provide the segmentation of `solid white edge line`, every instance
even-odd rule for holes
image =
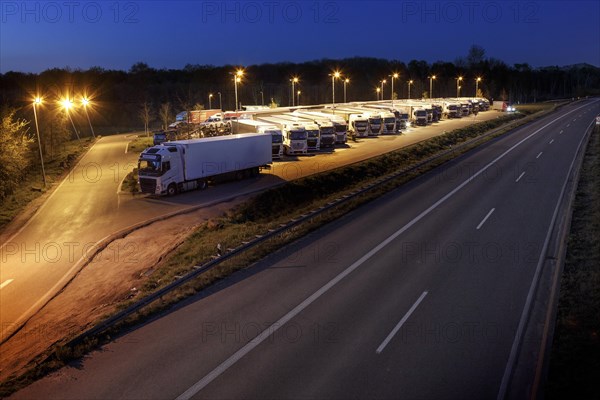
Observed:
[[[541,270],[545,260],[554,225],[555,225],[562,199],[566,190],[577,155],[583,143],[584,135],[581,139],[574,157],[571,162],[568,173],[563,184],[557,203],[555,207],[542,249],[524,306],[521,315],[518,327],[511,347],[511,351],[505,369],[497,397],[497,400],[503,400],[506,398],[509,382],[512,376],[514,365],[516,361],[518,351],[529,315],[529,313],[537,287]]]
[[[126,143],[125,154],[129,153],[128,152],[128,147],[130,142],[128,142]]]
[[[536,157],[536,159],[540,159],[539,158],[543,153],[544,152],[540,152]]]
[[[483,219],[479,224],[476,229],[477,230],[479,230],[484,224],[491,215],[495,210],[495,208],[492,208]]]
[[[1,284],[0,285],[0,289],[2,289],[7,286],[12,282],[14,281],[13,279],[9,279],[7,280]]]
[[[327,283],[276,322],[266,329],[223,362],[205,376],[176,398],[176,400],[188,400],[196,394],[261,343],[272,334],[315,301],[345,277],[403,233],[459,191],[465,186],[523,143],[553,123],[578,110],[589,105],[587,104],[572,110],[556,118],[519,141],[483,167],[478,171],[417,216],[358,260]]]
[[[523,171],[515,181],[515,182],[519,182],[521,178],[525,175],[525,171]]]
[[[389,343],[419,305],[429,292],[424,291],[418,299],[412,306],[390,333],[380,345],[375,352],[380,355],[382,352]]]
[[[554,139],[551,139],[549,143],[550,144],[552,144],[554,141]]]

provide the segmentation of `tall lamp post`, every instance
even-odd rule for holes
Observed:
[[[212,109],[212,99],[213,95],[211,92],[208,97],[209,103],[209,109]]]
[[[220,110],[223,111],[222,102],[222,97],[221,92],[218,92],[219,100]]]
[[[95,139],[95,135],[87,109],[87,107],[90,103],[89,98],[88,100],[85,96],[83,99],[82,97],[82,104],[84,108],[85,113],[93,136]]]
[[[457,82],[457,98],[460,97],[460,82],[464,79],[462,78],[464,77],[460,76],[456,78]]]
[[[381,95],[380,97],[382,101],[384,97],[384,85],[386,82],[386,81],[384,78],[381,82]]]
[[[483,79],[480,77],[478,77],[475,79],[476,83],[476,87],[475,96],[473,97],[477,97],[478,95],[478,88],[479,82]]]
[[[346,87],[349,82],[350,82],[349,78],[346,78],[344,81],[344,103],[346,103],[347,102],[346,97]]]
[[[47,185],[45,174],[45,170],[43,157],[41,145],[37,115],[36,107],[40,105],[42,103],[42,99],[40,97],[36,97],[33,102],[33,107],[35,123],[37,136],[38,145],[40,158],[42,169],[42,174],[44,186],[45,188]]]
[[[394,104],[394,79],[396,79],[400,76],[399,75],[398,73],[395,73],[391,75],[391,97],[392,107]]]
[[[379,97],[381,90],[382,89],[378,87],[376,88],[377,100],[381,99],[380,98],[380,95]]]
[[[235,110],[237,113],[238,109],[238,89],[237,91],[238,82],[241,82],[242,77],[244,73],[243,69],[239,69],[234,73],[229,73],[233,75],[234,75],[234,81],[235,101]]]
[[[437,76],[433,75],[429,77],[430,84],[429,87],[430,85],[429,98],[431,99],[433,98],[432,93],[432,83],[434,79],[435,81],[436,77]]]
[[[335,80],[336,78],[340,78],[341,74],[339,71],[335,71],[331,74],[330,74],[332,78],[332,108],[335,109]]]
[[[294,94],[296,93],[295,90],[295,84],[299,82],[299,78],[298,77],[294,77],[290,79],[291,83],[292,92],[291,101],[291,106],[294,106]]]
[[[412,98],[411,97],[410,90],[411,92],[411,85],[413,84],[413,80],[409,80],[407,83],[408,87],[408,99]]]
[[[264,106],[264,95],[263,91],[260,91],[261,97],[261,105]]]
[[[299,107],[300,103],[300,96],[301,92],[299,89],[297,92],[297,100],[296,105],[298,105]]]
[[[69,99],[67,98],[62,101],[62,105],[70,121],[78,139],[78,141],[82,141],[81,140],[78,133],[71,116],[70,113],[70,109],[73,105],[73,102]]]

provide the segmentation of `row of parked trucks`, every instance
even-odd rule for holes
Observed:
[[[345,144],[349,137],[372,137],[384,134],[399,134],[412,125],[422,126],[436,122],[443,118],[458,118],[489,109],[489,102],[484,99],[460,99],[406,100],[345,103],[345,104],[252,110],[244,113],[222,113],[207,110],[209,117],[198,124],[202,126],[215,126],[227,119],[228,132],[219,136],[207,135],[203,138],[165,142],[146,149],[140,155],[138,166],[139,183],[142,192],[157,195],[169,195],[188,190],[206,188],[209,183],[230,179],[241,179],[258,174],[261,168],[269,167],[273,159],[280,159],[284,155],[301,155],[327,148],[334,150],[336,144]]]

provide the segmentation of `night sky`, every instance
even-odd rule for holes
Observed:
[[[534,67],[585,63],[600,66],[600,1],[425,1],[183,1],[20,1],[1,0],[0,71],[40,72],[49,68],[64,67],[87,69],[93,66],[127,70],[136,62],[145,62],[153,68],[183,68],[186,64],[237,65],[283,62],[300,62],[326,58],[335,59],[359,56],[401,60],[452,61],[466,54],[473,44],[483,47],[487,56],[502,60],[509,64],[528,63]]]

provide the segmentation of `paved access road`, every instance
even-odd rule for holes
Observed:
[[[188,398],[203,399],[330,398],[483,399],[498,397],[519,322],[538,264],[546,258],[542,252],[563,184],[585,131],[600,108],[598,101],[578,102],[465,155],[325,227],[222,283],[217,287],[91,354],[77,365],[63,369],[14,395],[14,399],[29,398],[81,399],[86,398]]]

